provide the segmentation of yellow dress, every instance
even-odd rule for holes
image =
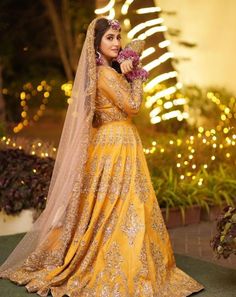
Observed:
[[[132,116],[138,113],[142,100],[142,81],[138,79],[131,84],[126,81],[124,77],[109,66],[98,66],[96,109],[93,123],[95,128],[89,148],[88,159],[86,163],[86,171],[84,176],[78,225],[73,239],[64,260],[64,265],[50,269],[50,265],[39,271],[31,272],[22,267],[7,277],[18,284],[24,284],[29,292],[36,292],[41,296],[47,296],[50,290],[53,297],[71,296],[88,297],[184,297],[201,290],[203,286],[177,267],[175,261],[170,240],[154,191],[138,131],[132,121]],[[57,243],[57,235],[55,231],[48,240],[48,249],[52,249]]]

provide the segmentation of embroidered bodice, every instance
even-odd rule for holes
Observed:
[[[137,114],[140,108],[142,101],[143,90],[142,89],[142,79],[136,79],[131,83],[128,82],[123,74],[120,74],[114,69],[109,66],[102,65],[97,67],[97,95],[95,101],[95,112],[93,122],[93,127],[97,127],[107,122],[114,121],[119,121],[128,119]]]

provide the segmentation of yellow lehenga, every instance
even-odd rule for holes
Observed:
[[[99,66],[97,72],[97,90],[93,137],[90,143],[83,182],[78,212],[79,216],[75,234],[64,259],[64,264],[53,269],[47,268],[32,272],[22,267],[6,277],[19,284],[24,284],[29,292],[36,292],[41,296],[48,296],[49,290],[54,297],[68,296],[95,297],[184,297],[201,290],[203,286],[177,267],[175,261],[170,240],[155,194],[138,132],[132,121],[132,116],[138,113],[142,99],[142,81],[137,79],[130,85],[123,76],[108,66]],[[47,249],[53,249],[58,244],[57,240],[60,229],[54,230],[47,241]]]

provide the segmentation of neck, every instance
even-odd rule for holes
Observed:
[[[104,55],[102,56],[103,62],[103,64],[107,66],[111,66],[112,65],[112,61],[111,57],[110,59],[106,57]]]

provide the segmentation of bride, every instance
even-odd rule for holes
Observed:
[[[138,131],[132,121],[132,117],[138,113],[142,100],[142,85],[147,75],[139,60],[144,44],[139,40],[134,40],[121,50],[120,23],[116,20],[109,20],[105,17],[98,17],[90,23],[80,58],[73,87],[71,101],[68,108],[49,189],[46,207],[33,226],[32,230],[26,234],[0,268],[0,277],[12,281],[17,284],[26,286],[28,292],[35,292],[41,296],[51,296],[110,297],[183,297],[202,290],[203,286],[176,266],[170,239],[155,195]]]

